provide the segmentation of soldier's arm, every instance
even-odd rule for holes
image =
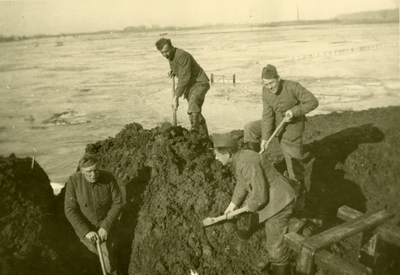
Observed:
[[[248,192],[247,191],[244,184],[244,179],[243,179],[240,171],[236,171],[237,178],[237,182],[235,187],[234,192],[232,196],[231,203],[232,203],[236,206],[240,206],[244,200]]]
[[[77,233],[79,237],[83,238],[88,233],[91,231],[86,219],[80,210],[80,207],[77,200],[77,196],[75,186],[71,177],[70,177],[66,185],[65,201],[64,206],[65,215]]]
[[[177,61],[178,63],[178,73],[179,77],[177,86],[175,91],[175,95],[179,97],[181,97],[185,91],[189,83],[191,76],[191,62],[190,57],[184,54],[179,56]]]
[[[110,174],[109,176],[112,199],[112,204],[110,209],[107,214],[107,216],[103,221],[100,227],[103,228],[108,232],[118,219],[119,216],[122,210],[123,205],[122,196],[117,182],[115,178],[115,177]]]
[[[262,140],[268,140],[272,134],[274,130],[274,123],[275,115],[272,106],[269,105],[267,98],[266,92],[263,91],[262,102],[263,100],[263,107],[262,116],[261,129],[262,137],[261,135]]]
[[[250,186],[250,191],[248,195],[250,197],[246,201],[249,211],[254,212],[256,211],[268,201],[268,193],[269,187],[263,172],[262,168],[259,164],[251,162],[246,164],[242,169],[243,177],[246,181],[246,185]]]
[[[296,117],[307,114],[308,113],[317,108],[319,103],[318,102],[317,98],[308,90],[298,83],[296,83],[292,90],[295,96],[299,101],[300,103],[291,108],[294,117]]]

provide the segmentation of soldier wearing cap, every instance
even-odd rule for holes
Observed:
[[[230,203],[224,213],[227,214],[233,211],[238,207],[245,207],[249,212],[258,213],[258,223],[265,223],[265,228],[267,237],[266,248],[269,254],[274,275],[283,275],[290,274],[289,257],[289,249],[284,243],[284,234],[288,232],[289,218],[292,212],[295,195],[294,191],[289,181],[282,175],[261,155],[251,150],[237,150],[237,139],[230,133],[224,134],[213,134],[214,151],[217,159],[224,165],[231,164],[235,170],[237,181]],[[224,226],[228,231],[230,228]]]
[[[76,172],[70,176],[66,185],[65,202],[65,214],[83,244],[91,251],[97,254],[96,241],[100,240],[105,265],[106,269],[109,274],[116,274],[116,238],[115,227],[122,209],[123,204],[120,190],[114,176],[110,173],[99,169],[98,164],[98,160],[92,155],[85,155],[80,159],[79,164],[80,171]]]
[[[182,96],[188,100],[188,108],[187,112],[191,123],[191,130],[199,133],[202,135],[208,136],[208,131],[205,119],[202,114],[202,106],[204,102],[206,93],[210,88],[209,79],[204,71],[195,60],[191,54],[181,49],[174,47],[169,39],[161,38],[155,44],[157,48],[165,58],[169,61],[170,69],[169,76],[172,77],[176,76],[178,79],[178,83],[174,92],[174,96],[172,104],[172,109],[177,110],[179,103],[179,98]]]
[[[318,101],[314,95],[300,84],[293,81],[280,79],[275,66],[268,65],[263,68],[261,77],[263,82],[262,96],[263,108],[262,119],[248,123],[244,128],[244,141],[248,149],[259,151],[261,148],[267,150],[267,141],[274,131],[276,126],[279,125],[285,116],[289,118],[289,122],[285,124],[281,131],[276,135],[286,162],[288,174],[292,184],[295,188],[297,194],[301,195],[304,189],[305,167],[303,163],[303,145],[302,136],[305,128],[306,114],[318,107]]]

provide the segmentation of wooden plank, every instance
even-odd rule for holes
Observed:
[[[314,262],[320,267],[333,272],[336,274],[351,275],[364,275],[368,274],[367,270],[364,267],[364,270],[360,270],[351,265],[340,257],[335,256],[331,253],[325,250],[321,250],[316,252],[314,258]],[[302,247],[302,243],[306,238],[294,232],[285,235],[285,244],[295,251],[300,252]]]
[[[378,229],[374,230],[374,234],[375,232],[378,234],[379,240],[383,240],[384,241],[395,245],[399,247],[400,247],[400,227],[394,225],[390,225],[389,224],[385,225],[382,225],[376,228]]]
[[[300,251],[297,258],[296,269],[296,275],[309,275],[313,274],[314,260],[314,258],[315,252],[303,246]]]
[[[289,227],[288,232],[298,232],[298,231],[305,223],[305,222],[301,220],[294,217],[292,217],[289,221]]]
[[[305,239],[306,238],[300,235],[295,232],[293,232],[285,235],[285,239],[284,240],[285,244],[293,250],[297,252],[299,252],[300,251],[302,247],[302,243],[303,243]]]
[[[362,267],[359,269],[351,265],[351,264],[336,256],[326,250],[322,250],[315,253],[315,263],[321,268],[332,271],[336,274],[345,275],[368,275],[369,273],[366,268]]]
[[[395,215],[385,212],[387,211],[383,210],[378,212],[364,215],[363,216],[334,227],[311,237],[304,242],[302,245],[313,251],[317,251],[354,235],[361,232],[372,228],[393,217]]]
[[[300,235],[294,232],[285,235],[285,243],[292,249],[300,253],[297,260],[296,274],[300,274],[305,275],[312,274],[313,262],[322,268],[333,271],[336,274],[341,274],[348,275],[353,274],[358,275],[365,274],[369,274],[368,268],[360,266],[359,268],[354,267],[342,259],[321,248],[329,246],[341,240],[362,232],[366,230],[370,230],[376,227],[373,233],[378,234],[380,240],[383,240],[400,246],[400,228],[396,226],[386,225],[377,226],[384,221],[393,217],[394,215],[387,213],[383,210],[365,215],[362,213],[347,206],[343,206],[338,211],[338,217],[346,221],[343,225],[338,226],[307,239]],[[324,247],[320,247],[321,243]]]
[[[379,239],[384,241],[395,245],[400,247],[400,227],[393,225],[388,224],[384,224],[377,227],[373,232],[374,234],[378,234],[379,235]],[[337,217],[341,219],[346,221],[350,221],[363,215],[363,213],[353,209],[347,206],[343,206],[338,209],[338,212]]]
[[[356,210],[345,205],[338,209],[337,217],[345,221],[350,221],[357,218],[362,217],[360,216],[365,215],[361,212]]]

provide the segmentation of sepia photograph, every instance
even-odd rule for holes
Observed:
[[[172,0],[168,1],[104,0],[0,0],[0,275],[109,275],[337,275],[400,275],[400,93],[399,0],[277,0]]]

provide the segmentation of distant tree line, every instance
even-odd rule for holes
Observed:
[[[29,39],[28,37],[24,36],[11,36],[7,37],[0,35],[0,43],[6,42],[10,42],[14,41],[23,40]]]
[[[386,23],[399,22],[399,8],[390,10],[371,11],[361,12],[350,14],[342,14],[335,17],[335,19],[341,22],[346,23]]]
[[[272,27],[292,25],[328,24],[366,24],[389,23],[399,22],[399,8],[394,9],[375,11],[371,11],[348,14],[342,14],[337,16],[331,20],[307,20],[287,21],[253,24],[208,24],[201,26],[183,27],[173,26],[161,27],[158,25],[153,25],[149,28],[144,25],[126,27],[122,31],[118,30],[106,30],[95,32],[77,33],[67,34],[47,35],[41,34],[30,37],[24,36],[10,36],[8,37],[0,35],[0,43],[17,41],[31,39],[37,39],[55,37],[62,37],[71,36],[76,37],[79,35],[87,35],[112,33],[127,32],[137,32],[160,31],[165,32],[161,35],[168,34],[164,31],[175,31],[179,29],[192,30],[196,29],[230,27],[244,27],[248,26],[257,27]]]
[[[38,34],[40,35],[30,36],[11,36],[5,37],[7,36],[0,35],[0,43],[7,42],[19,41],[24,40],[33,39],[37,39],[53,37],[62,37],[66,36],[66,34],[50,35]]]

